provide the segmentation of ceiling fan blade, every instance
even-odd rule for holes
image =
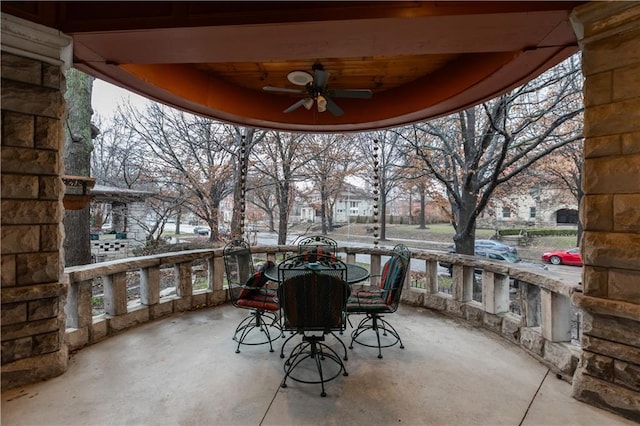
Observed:
[[[340,98],[370,99],[372,96],[372,92],[368,89],[337,89],[328,91],[328,94],[333,97]]]
[[[326,108],[335,116],[341,116],[345,113],[344,112],[332,99],[327,96],[325,96],[326,102]]]
[[[313,85],[321,91],[325,88],[329,78],[330,74],[330,73],[324,70],[320,69],[316,69],[315,68]]]
[[[262,88],[264,91],[273,92],[287,93],[298,94],[306,94],[307,92],[306,90],[296,89],[285,88],[270,86],[266,86]]]
[[[293,111],[304,105],[307,101],[307,98],[302,98],[287,108],[282,112],[287,113],[288,113]]]

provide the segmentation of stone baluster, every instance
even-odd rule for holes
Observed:
[[[474,271],[474,267],[470,267],[458,264],[454,264],[452,270],[452,293],[454,300],[464,303],[471,301],[473,297]]]
[[[178,263],[174,266],[175,276],[175,280],[176,292],[179,297],[187,297],[193,295],[192,272],[192,262],[191,261],[185,262]]]
[[[438,262],[433,260],[426,260],[426,283],[425,288],[429,294],[434,294],[438,293],[438,276],[437,272],[438,266]]]
[[[159,266],[154,266],[147,268],[142,268],[140,271],[140,294],[141,304],[148,306],[158,304],[160,299],[160,271]]]
[[[346,258],[346,263],[356,263],[356,254],[354,253],[347,253]]]
[[[521,282],[519,283],[521,294],[521,314],[524,327],[535,327],[539,326],[541,321],[540,296],[540,287],[527,283]]]
[[[73,283],[70,285],[65,308],[66,318],[66,327],[79,329],[90,326],[92,321],[92,295],[93,279]]]
[[[489,313],[493,314],[497,314],[509,312],[509,277],[505,275],[496,273],[489,271],[483,271],[482,278],[482,301],[484,310]]]
[[[104,295],[104,307],[106,313],[112,316],[122,315],[127,313],[127,299],[126,272],[119,272],[108,275],[102,277],[103,281]]]
[[[379,286],[380,282],[381,268],[381,254],[375,253],[370,255],[370,284],[373,286]]]
[[[209,259],[209,285],[211,289],[215,292],[223,289],[223,286],[225,270],[224,259],[221,257],[213,257]]]
[[[543,288],[541,290],[541,328],[542,336],[547,340],[555,342],[567,342],[571,340],[571,317],[570,319],[571,306],[570,299],[566,296],[552,292]]]

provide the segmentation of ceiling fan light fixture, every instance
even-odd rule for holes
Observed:
[[[287,78],[291,83],[297,85],[301,86],[305,86],[313,81],[313,76],[309,73],[305,71],[299,70],[295,70],[288,73]]]
[[[313,100],[312,98],[308,98],[304,100],[303,106],[308,110],[310,110],[313,105]]]
[[[326,111],[327,101],[325,97],[321,95],[318,95],[317,98],[317,106],[318,112],[324,112]]]

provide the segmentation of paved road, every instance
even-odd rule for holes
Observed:
[[[528,261],[529,264],[536,266],[545,268],[570,282],[582,282],[582,267],[559,265],[544,264],[537,261]],[[257,235],[257,244],[262,245],[273,245],[277,243],[277,234],[266,232],[259,232]],[[333,236],[331,237],[335,239],[343,246],[362,247],[374,247],[373,243],[347,241],[337,239]],[[425,272],[425,263],[422,261],[412,262],[412,270],[421,272]],[[441,251],[448,252],[447,245],[440,242],[421,241],[421,243],[429,243],[436,247],[442,247]],[[415,240],[405,239],[397,239],[393,238],[394,242],[401,241],[411,248]],[[356,255],[356,261],[365,263],[369,261],[368,255]],[[287,243],[292,245],[298,237],[298,234],[288,235]],[[438,267],[438,274],[444,274],[448,273],[446,268]]]
[[[559,265],[544,264],[541,262],[528,260],[528,262],[536,266],[543,267],[550,271],[552,271],[568,281],[582,282],[582,267]],[[275,245],[277,242],[277,234],[269,232],[257,232],[257,245]],[[374,247],[373,243],[357,241],[349,241],[338,239],[333,236],[331,237],[335,239],[343,246],[360,247]],[[420,240],[421,245],[428,244],[432,246],[437,250],[441,250],[447,253],[449,244],[435,241],[426,241]],[[412,270],[421,272],[425,272],[425,263],[421,261],[412,262]],[[406,244],[407,246],[416,248],[413,244],[417,241],[409,239],[399,239],[393,238],[394,243],[400,241]],[[181,231],[186,235],[191,234],[193,230],[192,226],[181,224]],[[290,234],[287,238],[287,244],[293,244],[299,236],[298,234]],[[368,255],[356,255],[356,261],[365,263],[369,261]],[[438,274],[446,274],[448,270],[438,267]],[[166,230],[174,230],[174,224],[167,224]],[[385,247],[392,248],[388,244],[380,244],[381,247]]]

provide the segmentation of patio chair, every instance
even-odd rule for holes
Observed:
[[[358,291],[352,292],[347,303],[347,315],[360,314],[366,315],[359,323],[351,335],[351,342],[349,348],[352,349],[354,342],[364,346],[379,348],[378,358],[383,358],[381,349],[392,346],[398,343],[403,350],[404,346],[398,333],[390,323],[384,319],[384,315],[393,313],[397,310],[410,262],[410,252],[404,244],[399,244],[394,247],[392,257],[384,264],[379,286],[367,286]],[[375,332],[375,344],[368,332]],[[387,338],[390,334],[391,338],[381,339],[380,333]]]
[[[321,384],[321,396],[326,396],[324,384],[340,375],[348,376],[345,366],[337,352],[325,342],[325,335],[332,334],[342,346],[347,360],[346,347],[333,331],[344,331],[346,323],[346,302],[350,291],[346,281],[346,264],[329,256],[318,256],[317,262],[307,262],[303,254],[287,259],[279,265],[280,286],[277,292],[281,308],[280,317],[282,331],[292,331],[296,333],[284,342],[281,354],[284,358],[284,347],[289,340],[298,335],[302,335],[302,341],[292,349],[284,364],[285,375],[281,387],[286,388],[288,379],[307,384]]]
[[[314,236],[304,237],[297,242],[299,250],[299,254],[303,254],[307,256],[307,261],[312,262],[316,262],[316,255],[329,255],[335,257],[337,252],[337,242],[329,237],[318,235]]]
[[[269,289],[266,285],[269,280],[265,276],[263,271],[272,265],[267,261],[256,272],[250,246],[245,240],[232,240],[223,248],[223,254],[230,298],[233,306],[251,311],[239,324],[234,333],[233,340],[237,342],[236,354],[240,352],[240,345],[256,345],[269,344],[270,352],[274,352],[272,342],[282,335],[278,320],[279,306],[275,289]]]

